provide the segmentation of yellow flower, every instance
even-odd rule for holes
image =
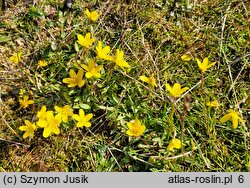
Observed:
[[[104,46],[106,47],[102,48],[102,42],[100,41],[99,40],[98,45],[96,48],[97,57],[101,59],[108,60],[108,61],[112,61],[113,59],[113,57],[108,55],[107,55],[110,51],[110,46]]]
[[[54,113],[51,111],[46,111],[47,109],[45,105],[43,106],[42,106],[41,110],[37,112],[37,118],[40,120],[45,120],[47,116],[48,113]]]
[[[91,38],[90,32],[89,34],[88,32],[85,36],[85,38],[83,35],[79,34],[77,35],[78,41],[77,42],[81,45],[87,48],[91,48],[89,47],[91,46],[93,42],[95,42],[96,39],[95,38]]]
[[[10,61],[16,64],[20,62],[21,58],[22,52],[17,52],[19,53],[14,53],[9,59]]]
[[[175,138],[173,138],[170,142],[167,148],[168,151],[173,151],[174,148],[179,149],[184,145],[186,144],[181,143],[181,141],[179,139]]]
[[[46,106],[42,106],[41,110],[37,112],[37,116],[38,120],[36,123],[39,127],[47,125],[48,121],[47,123],[47,118],[48,114],[50,116],[54,114],[54,112],[52,111],[45,111],[47,110]]]
[[[49,64],[44,60],[39,60],[38,63],[38,68],[47,66]]]
[[[128,68],[131,66],[125,61],[123,55],[124,57],[124,52],[118,49],[117,48],[116,55],[114,61],[116,64],[117,65],[122,68],[125,68],[123,67]]]
[[[191,60],[191,56],[190,56],[186,54],[185,54],[181,56],[181,59],[184,61],[190,61]]]
[[[181,85],[179,83],[175,83],[173,87],[171,87],[167,82],[166,87],[167,91],[169,91],[171,96],[176,97],[180,97],[184,92],[188,90],[188,87],[185,87],[181,89]]]
[[[97,21],[100,15],[96,12],[98,11],[94,11],[90,12],[87,8],[85,11],[86,16],[93,21]]]
[[[23,98],[24,99],[19,99],[19,101],[21,108],[25,108],[24,109],[28,107],[28,105],[33,104],[34,104],[34,100],[29,100],[28,101],[29,97],[25,95]]]
[[[63,122],[68,122],[68,116],[72,116],[73,115],[73,111],[71,107],[69,105],[65,105],[65,106],[61,108],[62,107],[55,106],[55,110],[59,113],[55,116],[57,116],[61,118]]]
[[[202,64],[200,60],[196,58],[197,63],[199,67],[203,74],[205,71],[206,71],[215,64],[217,63],[215,62],[214,62],[210,64],[209,63],[207,56],[205,59],[204,57]]]
[[[213,100],[215,101],[207,102],[206,105],[210,107],[215,107],[215,108],[219,107],[219,103],[218,100]]]
[[[59,127],[61,122],[61,118],[59,116],[55,116],[55,118],[52,111],[52,113],[50,112],[51,113],[46,113],[46,120],[40,120],[37,122],[37,126],[42,127],[40,128],[44,128],[43,133],[43,137],[47,138],[52,133],[59,134],[60,132],[60,131]]]
[[[84,64],[80,65],[87,71],[85,75],[87,79],[88,78],[92,78],[90,77],[94,76],[98,78],[102,77],[100,76],[102,75],[98,72],[102,69],[103,69],[103,65],[100,65],[96,67],[94,60],[90,60],[88,64],[88,66]]]
[[[35,122],[33,125],[30,121],[26,120],[25,121],[25,125],[19,127],[19,130],[23,131],[27,131],[23,134],[23,137],[24,139],[28,137],[33,138],[34,136],[34,131],[35,131],[37,127],[36,128]]]
[[[236,112],[232,110],[230,110],[228,114],[224,115],[220,120],[221,123],[224,123],[230,120],[232,121],[234,129],[235,128],[239,127],[238,126],[238,122],[241,121],[243,124],[243,120],[239,117],[239,112]]]
[[[129,129],[129,130],[126,131],[126,134],[130,136],[133,136],[138,137],[142,135],[146,129],[145,125],[141,124],[141,123],[136,117],[136,119],[132,121],[127,123],[127,125]]]
[[[24,95],[25,91],[24,89],[20,89],[19,92],[20,97],[21,96]]]
[[[153,87],[156,86],[156,82],[153,74],[151,77],[143,76],[141,76],[138,78],[144,82],[148,83],[149,84]]]
[[[69,75],[70,73],[70,78],[65,78],[64,77],[63,82],[69,84],[68,87],[73,87],[77,86],[81,88],[85,83],[86,82],[82,79],[83,77],[83,71],[81,68],[76,75],[76,73],[73,69],[70,69]]]
[[[76,125],[77,127],[81,127],[85,126],[86,127],[90,127],[91,125],[92,124],[88,121],[93,117],[93,114],[92,113],[88,114],[85,116],[85,114],[83,110],[84,109],[80,109],[79,111],[79,115],[75,114],[72,116],[74,120],[75,119],[77,121],[78,121]]]

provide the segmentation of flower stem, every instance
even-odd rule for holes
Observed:
[[[206,101],[207,97],[205,92],[204,91],[203,86],[204,88],[204,79],[205,81],[204,76],[204,75],[202,72],[201,85],[201,91],[204,95],[203,104],[203,114],[206,128],[207,132],[207,136],[208,134],[210,138],[210,128],[207,121],[207,116]]]
[[[169,116],[169,120],[170,130],[172,133],[173,131],[175,135],[174,136],[175,138],[176,133],[175,126],[174,127],[173,117],[176,110],[175,107],[175,99],[171,100],[171,112]]]

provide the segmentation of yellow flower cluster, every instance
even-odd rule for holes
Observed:
[[[69,73],[70,77],[68,78],[64,78],[62,82],[68,84],[68,87],[73,87],[77,86],[80,88],[85,85],[85,81],[83,80],[83,68],[86,71],[85,77],[88,78],[93,78],[91,77],[99,78],[101,77],[101,73],[99,72],[103,69],[103,65],[97,65],[94,60],[95,59],[91,59],[88,61],[88,65],[84,64],[81,65],[82,69],[79,69],[77,74],[73,69],[70,69]],[[95,48],[96,58],[108,61],[114,62],[115,64],[123,69],[125,68],[129,68],[131,66],[125,61],[124,56],[124,52],[121,50],[117,49],[116,54],[117,55],[113,56],[109,55],[110,51],[110,46],[103,46],[103,42],[102,41],[98,41],[98,43],[96,47]],[[88,33],[84,36],[80,34],[77,35],[77,43],[84,47],[88,49],[90,49],[92,45],[96,40],[97,39],[93,37],[92,38],[90,33]]]
[[[197,58],[195,59],[201,72],[204,73],[210,68],[217,63],[215,62],[209,64],[209,61],[207,57],[206,56],[203,60],[203,62],[202,62]],[[181,59],[184,61],[191,61],[192,59],[190,55],[185,54],[181,56]]]
[[[33,138],[34,136],[34,131],[38,128],[43,128],[43,137],[47,138],[48,137],[53,133],[55,134],[59,134],[60,132],[60,128],[59,130],[60,125],[62,122],[66,123],[69,121],[69,117],[71,117],[78,122],[76,124],[77,127],[81,127],[85,126],[86,127],[90,127],[91,125],[90,120],[93,116],[93,114],[92,113],[85,115],[84,111],[81,109],[79,110],[79,114],[74,114],[72,108],[68,105],[62,106],[64,107],[55,106],[55,112],[53,111],[47,111],[47,107],[46,106],[42,106],[42,108],[37,113],[37,121],[34,123],[29,122],[31,121],[25,120],[25,125],[20,126],[18,130],[25,131],[22,138],[26,138],[28,137]]]
[[[76,45],[80,45],[88,52],[96,42],[97,43],[94,49],[92,49],[95,54],[95,58],[88,59],[86,56],[85,63],[80,64],[81,67],[76,72],[72,67],[69,71],[69,77],[62,80],[62,82],[68,84],[68,87],[77,87],[82,88],[86,82],[83,78],[85,70],[86,71],[85,76],[87,79],[92,78],[101,78],[101,72],[105,67],[96,63],[100,60],[108,61],[112,62],[123,70],[131,68],[131,67],[124,57],[124,52],[120,49],[115,50],[115,55],[111,55],[111,46],[105,45],[103,41],[97,41],[89,31],[85,36],[81,34],[77,34],[77,38]],[[70,118],[76,121],[76,127],[90,127],[91,125],[90,121],[93,117],[93,113],[85,114],[83,109],[78,110],[78,114],[74,114],[73,110],[68,104],[62,107],[54,106],[55,111],[47,111],[47,107],[43,106],[37,113],[37,121],[33,123],[27,120],[24,121],[25,125],[20,126],[18,130],[25,131],[22,138],[34,138],[34,132],[39,128],[43,128],[43,137],[47,138],[52,134],[60,134],[60,127],[61,123],[69,123]],[[127,135],[133,137],[140,137],[146,130],[146,126],[140,122],[138,118],[135,119],[127,123],[128,130],[126,132]],[[182,96],[190,88],[184,87],[179,83],[174,83],[173,87],[168,82],[164,86],[174,100]],[[220,119],[221,124],[231,120],[234,128],[237,128],[239,122],[243,122],[238,113],[230,109],[229,113],[224,116]],[[210,68],[216,64],[216,62],[210,63],[207,57],[205,57],[202,62],[197,58],[195,58],[199,69],[202,73],[202,75]],[[178,139],[174,135],[166,149],[172,152],[175,148],[178,149],[185,145]],[[148,84],[153,89],[157,86],[154,74],[150,76],[140,75],[139,80]],[[20,107],[26,109],[30,104],[34,104],[34,100],[29,100],[29,98],[26,94],[22,99],[19,99]],[[87,8],[85,14],[87,18],[95,22],[99,19],[100,15],[97,11],[90,12]],[[20,62],[22,53],[19,52],[12,55],[9,60],[17,65]],[[209,107],[213,107],[218,108],[220,103],[216,100],[205,103]],[[190,55],[185,54],[181,56],[182,60],[187,62],[193,60]],[[47,66],[49,64],[44,60],[38,60],[38,68]]]
[[[220,120],[221,123],[224,123],[230,120],[232,121],[234,129],[235,128],[239,127],[238,126],[239,121],[243,123],[244,122],[239,116],[239,112],[236,112],[232,110],[229,110],[229,113],[222,117]],[[210,68],[217,63],[215,62],[209,63],[209,61],[207,57],[205,57],[202,62],[197,58],[195,59],[201,72],[204,73]],[[206,104],[207,106],[212,107],[218,108],[219,107],[219,103],[218,100],[213,100],[215,101],[207,102]],[[190,55],[185,54],[180,58],[184,61],[191,61],[192,59]]]
[[[230,110],[229,113],[222,117],[220,120],[221,123],[225,123],[227,121],[231,120],[234,128],[237,128],[238,126],[239,121],[243,123],[243,120],[239,117],[239,113],[232,110]],[[188,87],[181,88],[181,84],[177,83],[172,87],[168,84],[166,84],[166,88],[168,92],[169,91],[171,96],[175,98],[179,97],[185,92],[188,90]],[[216,62],[210,63],[207,57],[205,57],[202,62],[197,58],[196,57],[196,61],[200,70],[202,73],[203,74],[210,68],[214,65],[216,64]],[[181,141],[174,136],[174,137],[170,142],[166,150],[173,151],[174,148],[179,149],[184,145]],[[206,103],[206,106],[211,107],[218,108],[219,106],[219,104],[218,100],[214,100]],[[190,55],[185,54],[181,56],[181,59],[184,61],[191,61],[192,59]]]

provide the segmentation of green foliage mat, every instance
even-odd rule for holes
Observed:
[[[229,1],[219,0],[202,1],[192,0],[166,1],[124,0],[110,1],[76,0],[70,9],[64,9],[64,1],[43,0],[31,5],[21,1],[5,10],[0,19],[0,171],[152,171],[156,172],[181,171],[250,171],[249,139],[250,74],[249,70],[250,48],[250,2],[242,0]],[[91,42],[84,38],[88,32],[95,40]],[[48,112],[41,115],[43,105]],[[95,9],[100,16],[94,14]],[[91,44],[85,46],[85,41]],[[86,15],[86,8],[90,11]],[[100,48],[99,41],[103,42]],[[89,64],[93,60],[94,64]]]

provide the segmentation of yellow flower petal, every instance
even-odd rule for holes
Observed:
[[[83,68],[87,71],[89,72],[90,70],[88,66],[84,64],[81,65],[82,67]]]
[[[85,74],[86,78],[90,78],[94,75],[90,72],[88,72]]]
[[[168,151],[173,151],[174,147],[172,144],[169,144],[167,148]]]
[[[96,67],[96,71],[98,72],[103,69],[103,65],[100,65]]]
[[[216,107],[219,107],[219,102],[216,100],[209,102],[206,103],[206,106],[218,108]]]
[[[54,134],[59,134],[60,133],[60,129],[56,126],[52,126],[51,128],[51,132],[56,133]]]
[[[27,131],[28,127],[27,129],[27,126],[21,126],[20,125],[19,130],[23,131]]]
[[[78,84],[79,89],[80,88],[84,86],[85,85],[85,81],[83,80],[81,80]]]
[[[26,101],[29,103],[27,104],[34,104],[34,102],[35,101],[31,100]]]
[[[43,135],[44,138],[47,138],[51,133],[51,129],[47,128],[44,128]]]
[[[191,56],[190,56],[186,54],[185,54],[181,56],[181,59],[184,61],[190,61],[191,60]]]
[[[203,64],[202,62],[203,66],[207,67],[209,62],[207,57],[206,56],[203,60]]]
[[[231,118],[231,114],[230,113],[225,115],[220,119],[221,124],[222,123],[224,123],[230,120]]]
[[[84,121],[83,126],[88,127],[92,126],[91,125],[91,123],[89,122],[85,122]]]
[[[76,72],[72,69],[71,68],[69,73],[71,78],[76,77]]]
[[[134,134],[130,129],[126,131],[126,134],[129,136],[134,136]]]
[[[44,128],[45,127],[48,125],[48,122],[44,120],[38,120],[40,121],[36,121],[38,122],[36,123],[38,127]]]
[[[171,91],[172,89],[172,88],[167,82],[165,85],[167,91]]]
[[[81,68],[78,72],[77,77],[81,79],[83,76],[83,70]]]
[[[125,61],[123,55],[124,57],[124,52],[118,49],[117,48],[116,56],[114,60],[116,64],[117,65],[122,68],[128,68],[131,66]]]
[[[139,79],[143,81],[144,82],[149,83],[150,81],[148,77],[144,76],[139,76]]]
[[[238,127],[238,120],[240,120],[236,117],[232,117],[232,119],[233,127],[236,128]]]
[[[216,64],[216,62],[214,62],[210,64],[206,67],[209,68]]]
[[[91,16],[89,9],[87,9],[86,8],[85,13],[87,16],[88,17],[90,18]]]
[[[133,122],[128,122],[127,125],[129,129],[132,129],[134,125]]]
[[[82,126],[84,125],[80,122],[77,122],[76,126],[80,128],[84,127]]]
[[[10,61],[16,64],[20,62],[21,58],[22,52],[16,52],[18,53],[14,53],[9,59]]]
[[[173,144],[175,148],[180,149],[182,145],[180,140],[175,138],[173,140]]]
[[[80,116],[76,114],[75,114],[71,117],[74,119],[78,121],[80,121]]]
[[[186,91],[190,88],[187,87],[185,87],[181,89],[181,93],[187,92]]]
[[[39,60],[38,63],[38,68],[47,66],[49,64],[44,60]]]
[[[85,121],[89,121],[93,116],[93,114],[91,112],[89,115],[88,113],[85,117]]]
[[[93,59],[91,59],[88,64],[90,69],[94,69],[95,67],[95,63]]]

